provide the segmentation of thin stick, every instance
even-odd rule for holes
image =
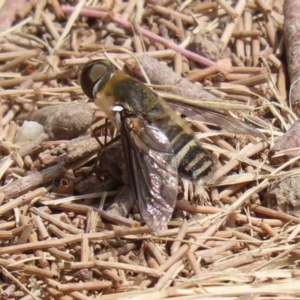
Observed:
[[[140,28],[140,31],[144,36],[154,40],[173,50],[182,54],[195,61],[205,65],[210,66],[215,64],[214,62],[204,57],[200,56],[177,45],[173,43],[173,42],[160,37],[147,30],[143,28]],[[104,18],[107,14],[107,12],[95,11],[87,9],[82,9],[80,13],[81,15],[99,18]],[[116,16],[112,16],[113,21],[124,27],[128,29],[130,29],[130,24],[126,21],[121,18]],[[68,6],[63,6],[62,8],[63,12],[67,13],[71,13],[74,9]]]
[[[246,6],[246,0],[239,0],[235,7],[235,10],[237,14],[237,16],[232,22],[228,23],[225,29],[221,38],[221,40],[223,43],[222,51],[223,49],[223,52],[226,48],[228,44],[233,32],[236,27],[241,16]]]
[[[236,10],[235,10],[224,0],[216,0],[216,1],[229,15],[233,18],[238,18],[239,16],[239,15]]]
[[[1,270],[3,274],[4,274],[14,282],[29,295],[34,299],[37,300],[40,298],[38,297],[37,297],[30,291],[16,278],[10,273],[12,272],[8,272],[3,266],[1,266]]]

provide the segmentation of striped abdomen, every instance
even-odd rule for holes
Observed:
[[[172,119],[166,116],[164,122],[161,122],[160,127],[164,132],[168,138],[175,153],[178,165],[178,170],[181,175],[188,178],[193,179],[199,179],[199,177],[204,176],[208,174],[213,164],[211,158],[206,154],[202,148],[195,139],[193,135],[185,130],[183,126],[172,121]],[[166,118],[170,119],[167,122]]]

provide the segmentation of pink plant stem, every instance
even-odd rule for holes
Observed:
[[[204,57],[183,48],[177,45],[171,41],[165,39],[145,29],[140,27],[139,29],[142,34],[146,37],[164,45],[165,46],[181,54],[194,61],[206,66],[212,66],[216,64],[216,63]],[[131,29],[131,26],[129,22],[111,13],[108,13],[104,11],[89,9],[82,9],[80,15],[85,16],[99,18],[103,18],[109,15],[114,22],[118,24],[127,29]],[[73,13],[74,7],[62,5],[62,11],[65,13]]]

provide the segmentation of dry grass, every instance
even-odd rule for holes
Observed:
[[[0,74],[0,119],[1,154],[0,173],[2,183],[0,198],[0,299],[246,299],[298,299],[300,295],[300,284],[298,267],[300,218],[297,208],[297,187],[274,191],[281,201],[269,195],[278,182],[299,177],[298,156],[288,156],[283,148],[275,155],[270,150],[298,118],[288,106],[286,85],[287,77],[282,54],[284,49],[282,1],[158,1],[147,5],[141,1],[104,1],[96,5],[94,1],[80,1],[76,7],[67,7],[57,1],[29,1],[21,12],[4,4],[0,18]],[[83,124],[79,118],[88,120],[88,112],[74,111],[63,104],[87,102],[76,79],[77,69],[89,60],[105,58],[136,76],[143,75],[145,80],[164,98],[187,103],[193,98],[199,106],[225,110],[230,114],[246,121],[263,133],[264,137],[237,135],[228,130],[220,131],[210,124],[199,122],[197,118],[189,120],[204,148],[210,151],[215,164],[214,171],[204,186],[182,179],[175,214],[166,231],[155,233],[141,223],[134,209],[132,195],[124,188],[117,194],[117,183],[108,176],[97,178],[94,173],[88,176],[100,146],[89,134],[91,128],[104,123],[103,112],[96,111],[94,122]],[[60,104],[56,112],[70,112],[70,119],[61,117],[67,124],[48,120],[51,130],[29,142],[15,142],[16,133],[23,120],[37,118],[36,109]],[[65,128],[71,128],[70,123],[80,123],[86,133],[78,137],[71,129],[58,136]],[[118,161],[122,167],[121,153],[108,153],[109,163]],[[166,70],[163,64],[147,63],[149,56],[171,66],[172,70]],[[11,22],[6,25],[2,19],[5,14],[10,16]],[[42,117],[53,114],[48,109]],[[111,128],[109,139],[116,133]],[[12,1],[20,5],[26,5],[21,1]],[[19,17],[12,25],[16,12]],[[192,33],[198,37],[194,43]],[[219,35],[220,44],[214,39]]]

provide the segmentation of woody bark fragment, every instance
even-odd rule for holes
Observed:
[[[271,153],[277,152],[285,150],[285,154],[289,157],[293,157],[297,155],[298,155],[300,146],[300,119],[298,119],[282,137],[274,146]]]
[[[300,113],[300,51],[300,1],[296,0],[286,0],[284,4],[284,15],[285,19],[284,26],[284,31],[286,47],[286,51],[290,81],[291,104],[295,112],[299,117]]]
[[[1,188],[0,192],[4,194],[6,199],[17,197],[25,193],[49,182],[53,180],[62,176],[66,172],[65,168],[61,165],[56,165],[51,167],[50,167],[39,172],[35,172],[22,178],[20,178],[5,186]]]
[[[27,0],[19,0],[17,1],[3,1],[5,2],[0,10],[0,32],[2,32],[10,28],[13,22],[15,21],[16,17],[16,13],[19,9],[20,7],[24,7],[25,3],[26,5]]]

